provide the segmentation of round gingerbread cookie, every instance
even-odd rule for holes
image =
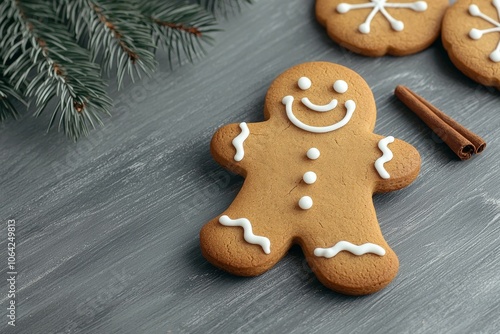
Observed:
[[[474,80],[482,84],[500,89],[500,0],[459,0],[447,10],[443,23],[442,40],[445,47],[452,61],[458,69]]]
[[[356,53],[374,57],[387,55],[402,56],[416,53],[429,47],[439,36],[443,16],[449,4],[448,0],[417,1],[413,0],[316,0],[316,16],[320,24],[325,27],[329,36],[337,43]]]

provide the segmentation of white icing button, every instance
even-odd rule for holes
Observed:
[[[320,155],[320,151],[316,148],[312,148],[307,151],[307,157],[312,160],[314,160],[318,159]]]
[[[317,177],[316,173],[312,172],[313,171],[308,171],[303,175],[303,179],[305,183],[310,184],[314,184],[316,182],[317,178]]]
[[[307,196],[305,196],[301,198],[298,203],[300,208],[304,210],[308,210],[309,209],[313,206],[313,202],[311,197]]]
[[[306,90],[310,88],[312,84],[311,80],[309,78],[305,77],[301,77],[298,81],[298,85],[301,90]]]
[[[348,88],[348,83],[343,80],[337,80],[334,84],[334,90],[338,93],[342,94],[346,92],[347,92]]]

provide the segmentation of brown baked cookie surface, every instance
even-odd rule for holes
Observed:
[[[500,0],[459,0],[447,10],[443,23],[442,40],[445,47],[452,61],[457,68],[472,79],[484,85],[493,86],[500,89]]]
[[[398,258],[385,240],[379,227],[372,199],[373,193],[393,191],[409,185],[418,175],[420,168],[420,156],[414,147],[403,141],[373,133],[376,119],[376,107],[374,98],[368,85],[357,73],[340,65],[324,62],[313,62],[298,65],[281,74],[272,84],[265,98],[265,122],[232,124],[223,127],[216,132],[211,143],[211,152],[216,161],[226,168],[245,177],[243,187],[228,209],[203,227],[200,233],[200,242],[203,256],[214,265],[236,275],[251,276],[262,274],[276,264],[294,243],[300,245],[313,272],[325,286],[344,294],[361,295],[376,292],[388,284],[398,273]]]
[[[368,56],[380,56],[387,55],[402,56],[416,53],[429,47],[438,37],[440,33],[442,18],[449,4],[449,0],[429,0],[425,1],[405,0],[316,0],[316,16],[319,23],[325,27],[329,36],[337,43],[356,53]]]

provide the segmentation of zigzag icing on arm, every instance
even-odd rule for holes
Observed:
[[[389,179],[390,175],[387,171],[384,166],[385,163],[390,161],[394,158],[392,151],[389,149],[388,144],[395,142],[393,141],[395,140],[393,136],[389,136],[379,141],[378,146],[381,151],[382,151],[383,155],[379,158],[377,159],[375,163],[375,167],[380,176],[384,179]]]
[[[385,256],[386,252],[381,246],[371,243],[366,243],[359,246],[351,243],[347,241],[341,241],[332,247],[328,248],[316,248],[314,251],[314,255],[318,257],[332,258],[342,251],[347,251],[355,255],[359,256],[364,255],[368,253],[372,253],[381,256]]]
[[[259,236],[253,234],[252,226],[249,220],[245,218],[241,218],[233,220],[226,215],[224,215],[219,218],[219,223],[225,226],[243,227],[244,233],[244,240],[251,244],[256,244],[261,246],[263,250],[266,254],[270,254],[271,250],[270,249],[270,241],[267,237]]]
[[[236,153],[234,157],[234,160],[238,162],[242,160],[244,158],[244,154],[245,154],[243,145],[245,140],[247,139],[250,133],[249,129],[246,123],[242,121],[239,125],[241,132],[238,136],[233,139],[232,143],[236,150]]]

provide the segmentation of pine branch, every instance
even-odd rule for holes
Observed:
[[[101,56],[103,69],[108,75],[115,66],[119,89],[127,72],[133,82],[136,76],[140,78],[141,71],[147,74],[153,73],[156,67],[156,60],[152,51],[154,47],[151,41],[149,28],[141,20],[142,16],[135,0],[127,0],[118,2],[111,0],[61,0],[58,10],[63,20],[69,24],[80,42],[87,41],[85,46],[91,51],[91,61],[95,62]]]
[[[187,57],[189,61],[193,61],[197,57],[206,53],[202,44],[211,44],[214,40],[209,34],[217,30],[212,28],[216,23],[215,18],[204,10],[201,6],[181,1],[165,2],[160,0],[152,1],[146,1],[137,0],[139,6],[145,22],[148,24],[154,44],[157,48],[161,47],[167,51],[170,65],[175,53],[180,63],[183,55]]]
[[[2,122],[8,118],[9,116],[15,119],[18,119],[19,114],[15,107],[10,99],[13,98],[25,104],[26,104],[21,96],[8,82],[4,80],[3,75],[3,68],[0,64],[0,122]]]
[[[201,5],[208,11],[215,15],[222,15],[226,17],[228,13],[232,13],[239,12],[242,8],[243,4],[250,4],[254,1],[250,0],[196,0]]]
[[[100,114],[108,114],[112,103],[105,90],[105,85],[100,76],[99,66],[89,61],[90,53],[74,42],[74,38],[67,30],[65,26],[53,21],[53,9],[35,0],[10,0],[0,4],[0,13],[7,13],[6,17],[13,22],[8,39],[3,43],[2,56],[4,63],[8,63],[4,73],[13,84],[15,89],[19,89],[24,82],[29,82],[26,89],[26,96],[34,99],[36,107],[35,116],[39,116],[46,108],[49,102],[54,98],[58,97],[58,103],[54,108],[49,127],[53,125],[58,114],[59,116],[59,125],[69,137],[76,140],[82,135],[87,135],[89,131],[95,127],[95,123],[102,124]],[[32,81],[27,79],[33,75]]]
[[[14,99],[26,105],[26,103],[22,97],[25,86],[23,83],[21,88],[17,89],[9,82],[5,76],[5,66],[2,60],[0,63],[0,122],[5,121],[9,116],[15,119],[20,115],[11,100]],[[8,31],[12,26],[12,20],[4,19],[5,17],[1,7],[0,8],[0,59],[5,49],[5,45],[9,40],[8,35]]]
[[[238,11],[243,3],[251,3],[251,0],[120,0],[1,0],[0,5],[0,121],[9,116],[17,117],[17,112],[12,102],[14,98],[22,102],[24,96],[36,105],[35,116],[39,116],[45,109],[52,108],[49,130],[59,116],[59,128],[75,140],[82,135],[86,135],[97,123],[102,124],[100,117],[109,113],[111,101],[106,92],[105,85],[101,77],[101,68],[96,62],[102,63],[103,72],[108,73],[116,70],[119,89],[127,73],[132,80],[144,73],[151,74],[156,68],[155,53],[160,46],[167,50],[170,61],[177,56],[179,62],[186,56],[191,62],[195,57],[204,54],[204,46],[213,42],[211,33],[215,32],[216,14]]]

